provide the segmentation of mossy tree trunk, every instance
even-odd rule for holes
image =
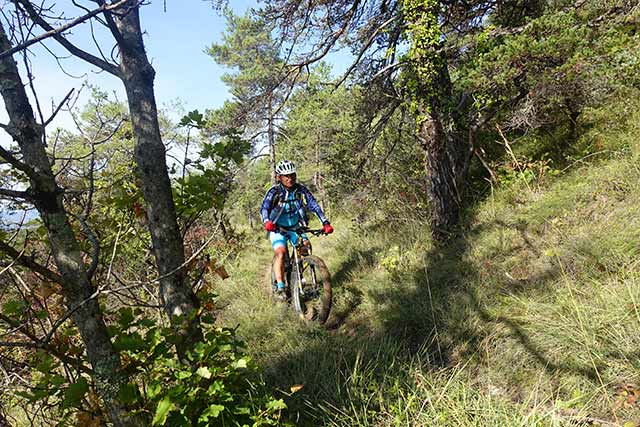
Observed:
[[[160,277],[160,294],[166,312],[169,316],[181,339],[181,343],[177,347],[180,356],[202,337],[198,319],[194,315],[199,306],[199,301],[188,284],[184,264],[185,259],[182,237],[178,226],[170,181],[167,169],[165,150],[161,137],[153,85],[155,72],[148,60],[143,43],[139,17],[139,2],[132,0],[117,13],[113,14],[113,23],[111,28],[120,50],[120,77],[125,86],[135,138],[135,155],[137,166],[137,171],[146,205],[153,248]]]
[[[0,61],[0,90],[10,121],[6,129],[19,147],[22,159],[13,158],[11,154],[5,152],[5,160],[28,175],[30,187],[27,192],[29,199],[35,206],[44,224],[55,264],[62,278],[61,283],[67,309],[72,311],[72,317],[81,335],[92,370],[92,376],[111,420],[115,426],[142,426],[143,424],[118,397],[119,387],[128,380],[123,373],[119,355],[112,345],[90,277],[82,259],[82,253],[63,204],[63,192],[56,182],[45,149],[42,136],[43,129],[36,121],[13,57],[9,56]],[[0,22],[0,52],[6,51],[12,47]]]
[[[432,237],[437,242],[443,242],[452,234],[459,223],[464,182],[471,148],[468,139],[463,138],[465,125],[455,103],[443,42],[443,38],[438,20],[440,5],[438,1],[430,0],[403,0],[404,14],[407,25],[407,34],[411,44],[407,55],[408,63],[404,74],[405,82],[412,108],[417,117],[416,135],[425,151],[425,168],[430,182],[429,195],[431,202],[431,219]]]

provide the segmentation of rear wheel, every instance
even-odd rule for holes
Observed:
[[[323,324],[328,318],[332,303],[332,290],[330,280],[330,274],[323,260],[316,256],[305,256],[300,262],[299,267],[299,274],[294,270],[291,275],[291,296],[294,308],[303,317],[308,320],[315,320]]]

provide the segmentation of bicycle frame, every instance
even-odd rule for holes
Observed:
[[[289,242],[288,233],[293,232],[297,234],[298,237],[296,245],[292,245],[293,263],[292,262],[288,244],[287,245],[286,250],[284,268],[284,273],[290,272],[291,268],[295,265],[295,272],[298,280],[295,283],[301,284],[302,280],[300,268],[301,264],[301,257],[312,255],[312,249],[311,245],[305,245],[301,235],[308,233],[317,236],[325,234],[323,229],[311,229],[304,227],[293,229],[282,227],[278,227],[278,232],[288,237],[287,238],[287,242]],[[304,256],[300,253],[303,248],[306,248],[307,252]]]
[[[310,244],[305,245],[301,235],[307,233],[317,236],[325,234],[323,229],[314,229],[304,228],[290,229],[278,226],[278,232],[286,236],[286,248],[283,268],[284,278],[292,306],[299,315],[307,320],[315,319],[322,323],[327,319],[331,306],[332,294],[330,280],[330,274],[323,260],[311,254],[312,249]],[[292,244],[292,251],[289,250],[289,243],[292,239],[288,238],[291,232],[295,233],[298,237],[296,244]],[[272,287],[275,282],[274,271],[272,266]]]

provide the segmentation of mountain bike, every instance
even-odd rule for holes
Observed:
[[[304,227],[293,229],[279,227],[278,232],[288,237],[284,263],[284,280],[286,288],[286,295],[298,315],[307,320],[315,320],[322,324],[327,320],[332,304],[332,291],[329,271],[324,261],[320,258],[311,254],[311,245],[304,246],[302,236],[305,232],[317,236],[325,234],[322,229],[311,229]],[[293,250],[289,249],[288,231],[296,233],[298,238]],[[276,284],[275,273],[272,260],[271,269],[271,289],[274,290]]]

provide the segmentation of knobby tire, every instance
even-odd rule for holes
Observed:
[[[330,273],[323,260],[316,256],[310,255],[302,258],[301,265],[302,266],[301,273],[306,282],[302,284],[303,291],[306,287],[309,292],[316,283],[313,282],[321,281],[321,289],[318,289],[320,295],[313,299],[309,299],[309,294],[304,298],[300,293],[298,269],[294,267],[291,273],[290,282],[291,297],[294,308],[298,314],[308,320],[312,320],[315,313],[315,320],[322,324],[326,322],[332,305],[332,290],[330,280]]]

